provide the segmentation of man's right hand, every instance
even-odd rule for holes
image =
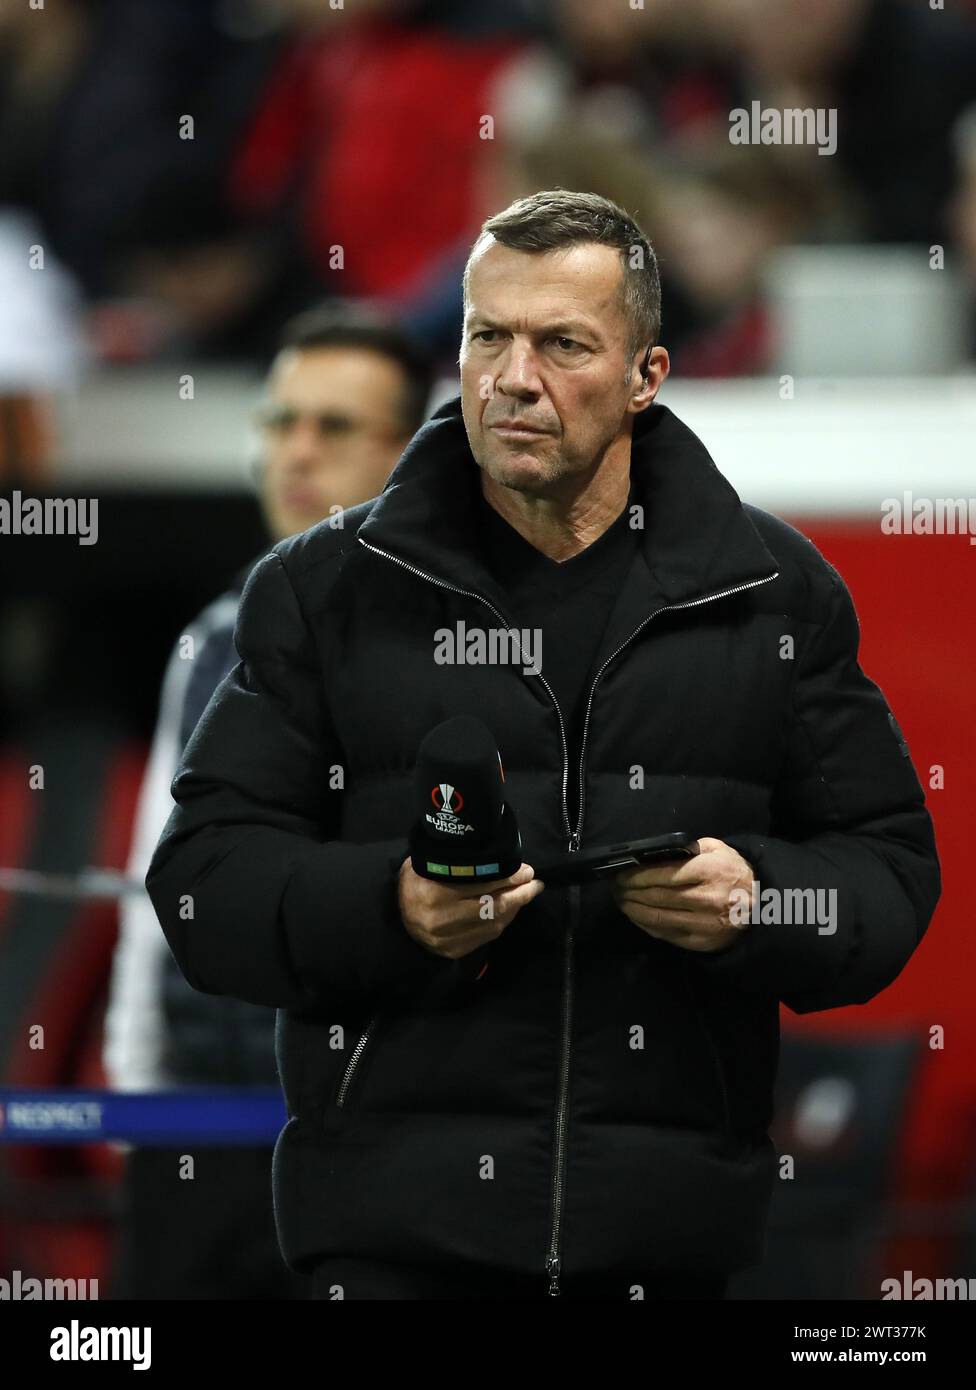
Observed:
[[[407,932],[419,943],[435,953],[451,959],[460,959],[487,942],[496,939],[522,908],[543,891],[544,882],[535,879],[533,866],[523,863],[513,876],[488,883],[444,884],[416,875],[408,858],[403,861],[399,874],[399,903],[401,916]],[[482,918],[482,899],[489,894],[494,900],[492,916]]]

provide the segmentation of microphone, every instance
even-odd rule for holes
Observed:
[[[436,726],[423,740],[418,751],[414,784],[418,814],[408,841],[413,871],[423,877],[460,886],[506,878],[515,873],[522,863],[521,838],[514,813],[503,797],[504,774],[497,744],[485,723],[474,716],[458,715]]]

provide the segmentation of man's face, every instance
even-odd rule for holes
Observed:
[[[510,249],[490,238],[472,259],[460,361],[463,415],[471,451],[480,467],[498,484],[538,496],[560,497],[572,483],[594,471],[612,440],[630,432],[629,405],[640,376],[627,373],[632,361],[626,354],[630,325],[621,297],[623,270],[619,251],[593,242],[535,255]]]
[[[369,349],[336,347],[285,350],[276,360],[269,377],[266,408],[262,413],[265,468],[262,499],[270,531],[277,540],[306,529],[329,515],[331,506],[349,507],[379,494],[409,437],[403,428],[401,408],[405,383],[403,371],[393,359]]]

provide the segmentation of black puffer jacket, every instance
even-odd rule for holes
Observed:
[[[332,1253],[458,1270],[470,1267],[550,1275],[735,1269],[758,1260],[777,1158],[767,1136],[778,1047],[778,1001],[802,1012],[866,1001],[896,978],[925,930],[941,890],[932,826],[912,763],[882,694],[857,666],[858,621],[840,576],[796,529],[738,499],[695,435],[660,404],[636,418],[631,477],[646,521],[631,573],[610,618],[589,706],[581,765],[568,766],[559,714],[542,679],[512,666],[434,664],[436,629],[521,625],[475,556],[478,478],[455,397],[418,432],[380,497],[278,545],[251,572],[235,636],[242,661],[221,685],[191,740],[174,787],[175,809],[146,880],[174,955],[196,988],[278,1006],[277,1055],[290,1118],[276,1146],[273,1177],[278,1230],[286,1258],[296,1269]],[[693,953],[648,936],[615,909],[607,885],[545,890],[497,940],[457,963],[433,955],[407,935],[397,914],[396,877],[414,808],[410,782],[418,743],[433,726],[458,712],[481,716],[496,734],[529,862],[555,851],[678,829],[727,840],[753,864],[762,888],[837,890],[838,926],[754,924],[723,953]],[[567,779],[583,782],[580,822],[567,824]]]

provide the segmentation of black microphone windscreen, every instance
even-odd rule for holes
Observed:
[[[495,738],[482,720],[470,715],[458,715],[438,725],[424,739],[419,747],[414,782],[418,815],[411,842],[415,870],[431,877],[508,877],[521,863],[519,836],[514,816],[504,800],[504,775]]]
[[[449,835],[453,839],[460,833],[470,833],[479,838],[492,834],[502,813],[503,801],[502,777],[496,741],[485,723],[473,716],[461,715],[452,718],[434,728],[424,739],[419,749],[415,778],[418,805],[423,807],[432,833]],[[471,827],[471,832],[451,831],[452,816]],[[430,816],[437,817],[438,824],[431,824]]]

